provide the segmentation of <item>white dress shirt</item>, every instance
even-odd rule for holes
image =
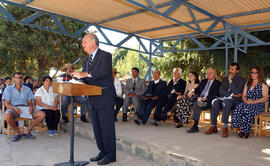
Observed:
[[[122,97],[122,88],[121,83],[119,79],[115,78],[114,80],[114,84],[116,92],[116,94],[118,97]]]

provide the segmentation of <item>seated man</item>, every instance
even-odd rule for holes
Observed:
[[[35,137],[31,134],[31,130],[42,121],[45,117],[45,113],[37,110],[34,110],[33,107],[32,101],[34,98],[32,91],[30,88],[22,84],[22,73],[18,72],[17,72],[13,74],[14,84],[11,85],[6,88],[3,97],[4,101],[5,99],[5,104],[7,108],[5,112],[5,118],[7,122],[7,123],[17,134],[13,136],[11,140],[14,142],[20,140],[22,136],[22,134],[19,130],[17,126],[16,127],[15,119],[19,117],[22,112],[22,110],[18,107],[21,106],[28,106],[29,110],[29,113],[32,115],[33,121],[24,133],[24,137],[30,139],[34,139]]]
[[[163,111],[162,112],[161,119],[165,121],[167,118],[167,114],[174,106],[177,100],[177,96],[182,95],[184,94],[186,86],[186,81],[182,79],[181,78],[182,74],[182,70],[179,68],[174,68],[173,71],[173,79],[171,79],[168,85],[168,97],[167,102],[165,106]]]
[[[223,99],[225,100],[218,99],[214,99],[212,104],[211,111],[211,121],[212,125],[206,133],[208,135],[213,133],[217,133],[217,117],[219,113],[220,109],[222,109],[222,121],[224,124],[223,130],[222,137],[228,137],[228,128],[227,130],[229,116],[232,109],[233,108],[238,104],[242,102],[242,93],[246,80],[237,74],[239,73],[240,67],[238,63],[232,63],[229,67],[229,74],[228,76],[223,78],[222,81],[219,91],[220,96],[223,97],[228,97],[231,99]]]
[[[161,80],[160,77],[160,71],[156,70],[154,71],[153,72],[153,79],[149,84],[147,90],[144,95],[144,100],[141,105],[139,114],[138,115],[138,119],[135,119],[134,122],[139,125],[142,122],[144,124],[146,123],[151,113],[153,108],[159,103],[165,103],[167,98],[167,86],[166,81]]]
[[[145,93],[146,89],[146,87],[145,80],[139,77],[138,78],[139,73],[139,69],[135,67],[133,68],[132,69],[132,78],[126,80],[126,85],[124,89],[125,96],[124,100],[123,109],[123,117],[122,121],[125,122],[127,121],[127,110],[129,106],[130,102],[132,102],[136,113],[138,114],[140,107],[142,99],[142,95]]]
[[[199,132],[198,124],[200,117],[201,110],[206,110],[210,108],[211,108],[211,106],[212,100],[219,96],[219,88],[221,84],[218,80],[215,79],[216,75],[216,71],[212,68],[208,68],[207,71],[206,75],[207,79],[202,80],[198,87],[193,91],[191,91],[188,93],[188,97],[190,98],[192,97],[193,99],[195,94],[197,97],[196,101],[192,107],[193,112],[192,117],[193,121],[194,119],[194,124],[191,129],[186,132],[191,133]]]
[[[82,105],[81,110],[81,121],[84,122],[88,122],[88,120],[86,118],[87,109],[89,113],[91,112],[90,111],[88,104],[88,98],[83,96],[75,96],[74,99],[74,103],[78,103]],[[63,96],[62,99],[62,117],[65,123],[68,123],[67,112],[68,114],[68,105],[71,104],[71,97],[69,96]],[[63,81],[70,81],[72,78],[71,73],[74,72],[74,67],[73,69],[72,64],[65,64],[64,69],[66,72],[66,73],[59,76],[63,78]],[[89,118],[91,118],[91,114],[90,114],[89,114]]]
[[[115,67],[114,69],[113,67],[112,71],[114,82],[115,92],[116,90],[115,102],[114,117],[115,121],[118,121],[117,118],[118,113],[123,104],[123,100],[124,101],[122,97],[122,86],[120,80],[116,78],[116,74],[118,73]]]

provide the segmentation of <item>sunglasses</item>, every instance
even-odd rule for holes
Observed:
[[[24,77],[14,77],[17,79],[22,79]]]
[[[259,72],[251,72],[251,74],[257,74]]]

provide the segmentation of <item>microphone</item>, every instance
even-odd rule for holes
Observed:
[[[83,55],[81,56],[72,63],[71,67],[72,67],[78,63],[84,56]]]

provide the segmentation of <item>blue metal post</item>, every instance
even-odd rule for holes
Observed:
[[[234,34],[234,46],[235,44],[234,49],[234,62],[237,62],[237,57],[238,49],[237,51],[238,43],[237,45],[238,41],[237,43],[238,39],[238,34],[236,31]]]
[[[140,64],[141,66],[140,59],[140,43],[139,45],[139,49],[138,53],[139,59],[139,77],[140,75]]]
[[[225,76],[228,76],[228,44],[225,44],[226,49],[225,50]],[[225,32],[225,41],[228,41],[228,31],[226,23],[225,25],[224,23],[226,31]]]

